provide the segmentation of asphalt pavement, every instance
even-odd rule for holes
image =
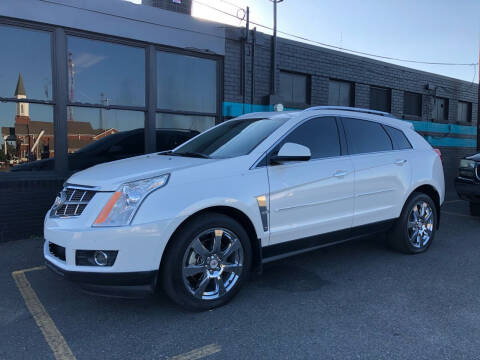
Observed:
[[[480,358],[480,219],[469,216],[467,203],[454,199],[443,206],[441,227],[434,242],[427,253],[418,255],[404,255],[391,251],[386,245],[384,235],[340,245],[282,260],[265,266],[263,275],[252,278],[233,301],[221,308],[201,313],[188,312],[174,305],[161,293],[150,298],[139,300],[113,299],[85,294],[74,285],[43,268],[38,268],[25,272],[21,271],[43,265],[41,238],[0,244],[0,359],[197,359],[474,359]]]

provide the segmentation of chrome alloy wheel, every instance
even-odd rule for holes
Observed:
[[[204,300],[212,300],[217,299],[223,296],[233,288],[240,278],[244,261],[244,253],[242,244],[237,235],[231,231],[223,228],[213,228],[202,232],[190,243],[184,255],[182,266],[182,275],[183,281],[187,289],[194,297]]]
[[[412,246],[418,249],[424,247],[428,244],[431,239],[434,227],[434,213],[431,207],[426,201],[420,201],[414,205],[409,215],[408,220],[407,229],[409,241]]]

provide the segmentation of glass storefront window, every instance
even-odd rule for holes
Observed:
[[[53,106],[45,105],[22,103],[0,103],[0,129],[1,133],[0,142],[0,171],[18,171],[53,170],[54,144],[53,111]]]
[[[70,104],[74,102],[104,105],[145,106],[145,49],[101,41],[69,36],[68,41],[68,68],[69,98]],[[69,113],[69,120],[75,120],[75,113]]]
[[[205,116],[197,116],[187,115],[171,114],[157,113],[156,118],[156,128],[173,129],[181,129],[196,130],[200,132],[204,131],[209,128],[215,125],[215,117]]]
[[[26,98],[40,100],[52,100],[52,72],[51,49],[51,36],[50,32],[33,30],[11,26],[0,25],[0,42],[1,46],[0,65],[0,97],[11,98]]]
[[[216,113],[217,99],[217,75],[216,68],[217,64],[215,60],[195,57],[172,53],[157,51],[157,107],[160,109],[167,109],[177,111],[190,111],[210,113]]]
[[[56,119],[60,128],[67,127],[67,149],[54,149],[54,107],[53,84],[58,73],[54,74],[52,58],[53,34],[42,26],[41,31],[25,27],[0,24],[1,49],[0,62],[0,97],[17,100],[0,103],[0,171],[14,171],[55,170],[55,153],[68,153],[68,169],[63,169],[63,162],[57,164],[61,172],[69,170],[76,171],[104,162],[145,153],[145,136],[146,62],[146,51],[142,44],[137,46],[113,41],[96,40],[75,35],[67,35],[67,47],[64,58],[67,63],[68,99],[66,119]],[[217,119],[218,97],[217,60],[158,50],[157,54],[157,84],[158,96],[156,120],[157,149],[170,148],[215,125]],[[110,105],[118,108],[110,110],[99,108]]]
[[[117,160],[133,156],[144,154],[144,112],[121,110],[108,110],[97,108],[89,108],[75,107],[72,109],[76,115],[75,121],[67,121],[67,136],[69,169],[74,171],[84,169],[100,163]]]

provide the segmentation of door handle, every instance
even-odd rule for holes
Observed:
[[[342,170],[337,170],[333,175],[333,176],[338,178],[346,176],[348,173],[348,171]]]
[[[394,164],[400,166],[404,165],[407,161],[406,159],[399,159],[395,161]]]

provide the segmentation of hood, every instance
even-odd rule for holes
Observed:
[[[157,176],[181,169],[195,167],[218,161],[214,159],[208,159],[151,154],[100,164],[74,174],[66,182],[70,184],[98,187],[102,191],[116,191],[120,185],[124,183]]]
[[[467,157],[466,158],[466,159],[471,160],[477,161],[480,162],[480,153]]]

